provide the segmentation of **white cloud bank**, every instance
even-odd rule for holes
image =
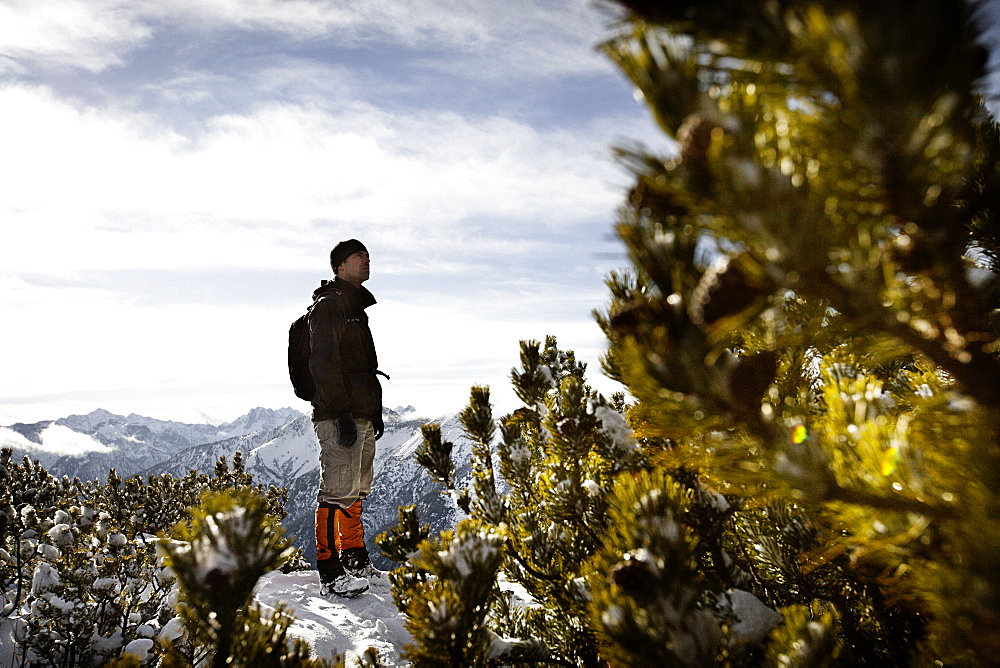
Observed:
[[[0,427],[0,447],[10,447],[21,451],[50,454],[79,456],[91,452],[111,452],[112,448],[95,440],[89,435],[80,433],[62,425],[50,424],[39,435],[40,444],[29,440],[19,433],[5,427]]]
[[[406,46],[481,55],[480,63],[496,73],[499,60],[507,61],[507,69],[534,72],[549,67],[554,72],[586,72],[602,66],[579,49],[575,38],[582,34],[591,35],[608,21],[588,0],[505,0],[502,4],[488,0],[437,0],[416,4],[407,0],[92,0],[8,0],[0,8],[0,71],[22,72],[32,67],[73,68],[96,71],[122,64],[132,52],[152,39],[158,30],[181,29],[208,35],[222,31],[283,34],[300,40],[327,38],[346,46],[384,40]],[[441,59],[442,67],[451,59]]]
[[[12,158],[0,163],[0,177],[6,188],[0,207],[11,233],[0,252],[0,262],[7,271],[70,273],[113,266],[121,268],[286,267],[296,262],[299,245],[315,233],[315,220],[342,227],[361,226],[419,255],[421,241],[434,248],[460,231],[465,221],[485,216],[507,220],[523,232],[543,228],[569,232],[578,222],[611,209],[618,195],[611,184],[618,174],[585,131],[540,131],[505,118],[465,118],[450,114],[393,115],[360,103],[339,114],[271,101],[248,115],[228,115],[209,120],[204,135],[182,138],[146,116],[109,109],[79,109],[42,87],[10,85],[0,88],[0,141]]]

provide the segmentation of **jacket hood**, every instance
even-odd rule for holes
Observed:
[[[313,293],[313,298],[314,302],[323,297],[330,295],[340,295],[347,298],[354,306],[360,309],[365,309],[377,302],[372,293],[363,287],[355,287],[353,284],[338,278],[331,280],[322,280],[320,285]]]

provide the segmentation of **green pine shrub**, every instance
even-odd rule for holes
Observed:
[[[285,536],[278,517],[271,514],[269,499],[247,485],[203,492],[197,507],[191,509],[191,518],[180,521],[157,541],[158,552],[164,557],[164,564],[177,577],[179,588],[176,610],[184,628],[184,635],[160,642],[163,666],[244,666],[248,668],[288,666],[317,667],[335,665],[325,660],[311,658],[309,645],[298,638],[289,638],[288,629],[294,617],[281,605],[266,615],[252,602],[254,586],[263,575],[282,566],[293,557],[295,550]],[[337,665],[343,665],[342,658],[336,657]]]
[[[606,402],[587,390],[580,369],[550,345],[525,344],[512,380],[524,407],[492,424],[485,387],[474,390],[462,423],[474,443],[472,488],[454,489],[450,444],[429,427],[420,460],[469,514],[455,533],[427,539],[411,509],[389,539],[405,562],[393,583],[416,644],[408,652],[418,666],[460,656],[474,666],[542,662],[564,665],[992,665],[1000,645],[997,586],[1000,484],[1000,317],[1000,236],[997,225],[1000,136],[980,93],[987,59],[971,4],[938,0],[907,3],[803,0],[652,3],[620,0],[624,15],[602,48],[630,80],[675,149],[660,155],[640,146],[620,148],[617,156],[636,177],[616,224],[632,266],[609,276],[610,305],[594,315],[610,340],[601,370],[624,384],[630,396]],[[478,559],[481,569],[445,569],[429,555],[450,552],[458,535],[460,545],[502,546],[499,559]],[[636,439],[608,438],[610,407]],[[521,586],[531,600],[514,602],[504,581]],[[492,592],[462,601],[455,591]]]
[[[175,617],[175,583],[178,570],[165,567],[154,546],[176,525],[186,526],[202,506],[204,493],[235,493],[245,506],[253,507],[258,528],[276,526],[283,517],[287,491],[254,485],[237,452],[231,467],[221,458],[212,476],[192,472],[180,479],[167,475],[123,479],[111,470],[105,482],[52,477],[38,462],[13,463],[11,449],[0,450],[0,599],[4,616],[15,620],[16,658],[25,665],[91,666],[108,664],[130,647],[138,654],[152,652],[156,662],[157,638]],[[308,568],[298,552],[286,552],[272,565],[290,570]],[[196,646],[204,653],[205,639],[189,644],[193,658]]]
[[[980,93],[987,59],[971,4],[926,0],[904,4],[787,0],[772,3],[622,2],[628,16],[604,49],[631,81],[678,152],[660,156],[638,146],[618,152],[636,178],[617,225],[634,267],[608,279],[613,301],[598,318],[612,342],[603,367],[625,383],[637,401],[628,416],[656,466],[690,471],[734,504],[721,545],[752,590],[782,613],[785,623],[768,639],[765,656],[807,666],[819,657],[836,664],[993,663],[998,648],[996,566],[1000,367],[996,355],[997,211],[999,134]]]

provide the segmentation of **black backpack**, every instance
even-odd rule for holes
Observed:
[[[299,398],[310,402],[315,394],[315,383],[309,368],[311,349],[308,318],[311,306],[306,313],[296,319],[291,325],[289,331],[288,356],[288,364],[289,374],[294,393]]]

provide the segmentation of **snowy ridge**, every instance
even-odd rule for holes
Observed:
[[[367,540],[371,554],[379,555],[379,550],[372,540],[378,535],[398,523],[398,507],[404,505],[416,505],[420,522],[429,524],[434,532],[454,527],[463,514],[454,502],[416,461],[415,451],[422,442],[421,425],[408,425],[387,433],[378,443],[375,465],[375,479],[371,495],[364,501],[364,514]],[[439,419],[425,421],[441,423],[443,439],[455,442],[452,454],[456,469],[456,479],[467,484],[472,473],[469,464],[472,444],[461,432],[456,416],[446,416]],[[392,563],[382,559],[375,559],[384,568],[391,567]]]
[[[143,471],[144,475],[170,474],[181,477],[192,470],[210,474],[221,455],[231,462],[235,452],[241,452],[245,469],[252,474],[256,483],[286,487],[290,493],[285,508],[289,515],[283,523],[308,560],[314,560],[313,525],[316,492],[319,479],[319,457],[318,446],[310,418],[302,415],[276,429],[226,439],[185,449]],[[415,451],[422,441],[421,427],[431,419],[402,420],[395,412],[386,411],[386,432],[376,445],[375,476],[372,493],[364,502],[364,522],[366,529],[366,541],[375,561],[386,568],[393,564],[381,558],[374,538],[398,522],[398,506],[417,504],[420,518],[436,531],[453,527],[462,514],[449,497],[441,493],[441,486],[432,480],[415,459]],[[462,433],[456,417],[447,415],[439,420],[444,438],[455,442],[454,455],[458,480],[468,481],[471,469],[468,462],[472,447]]]
[[[52,475],[104,480],[112,467],[122,477],[170,474],[180,478],[190,471],[211,474],[219,458],[224,456],[231,465],[235,453],[241,451],[245,468],[257,483],[289,488],[285,526],[308,560],[314,559],[313,521],[319,472],[318,447],[309,417],[290,408],[278,409],[255,408],[240,418],[223,425],[187,424],[135,415],[121,416],[102,410],[29,425],[17,424],[0,428],[0,447],[13,447],[15,462],[25,455],[40,461]],[[435,531],[453,527],[463,514],[416,461],[415,452],[422,442],[421,426],[429,422],[441,423],[443,438],[452,442],[458,484],[469,484],[471,446],[454,414],[431,420],[415,417],[412,407],[384,411],[385,435],[377,442],[373,491],[365,502],[364,522],[369,549],[377,563],[386,568],[393,565],[380,557],[374,538],[398,522],[398,506],[416,504],[421,521],[430,524]]]
[[[284,486],[304,475],[308,475],[318,467],[318,455],[316,451],[316,441],[312,427],[311,420],[307,417],[301,417],[267,434],[268,441],[244,451],[244,464],[254,472],[255,480],[258,476],[271,478],[273,484]]]
[[[143,475],[156,475],[167,473],[180,477],[192,470],[205,473],[211,472],[219,458],[224,456],[231,463],[236,452],[242,452],[244,464],[249,472],[254,473],[255,481],[265,484],[285,485],[282,474],[292,470],[302,473],[308,472],[310,452],[315,441],[308,417],[300,415],[291,421],[276,428],[227,438],[217,441],[186,448],[142,471]],[[263,479],[258,479],[258,472],[263,474]]]
[[[37,460],[55,475],[104,480],[112,467],[124,478],[144,471],[188,448],[229,438],[276,428],[303,414],[290,408],[274,409],[257,408],[235,421],[221,425],[193,424],[159,420],[137,415],[121,416],[99,409],[85,415],[73,415],[55,420],[28,424],[16,424],[0,428],[0,447],[12,447],[14,460],[19,461],[24,455]]]

